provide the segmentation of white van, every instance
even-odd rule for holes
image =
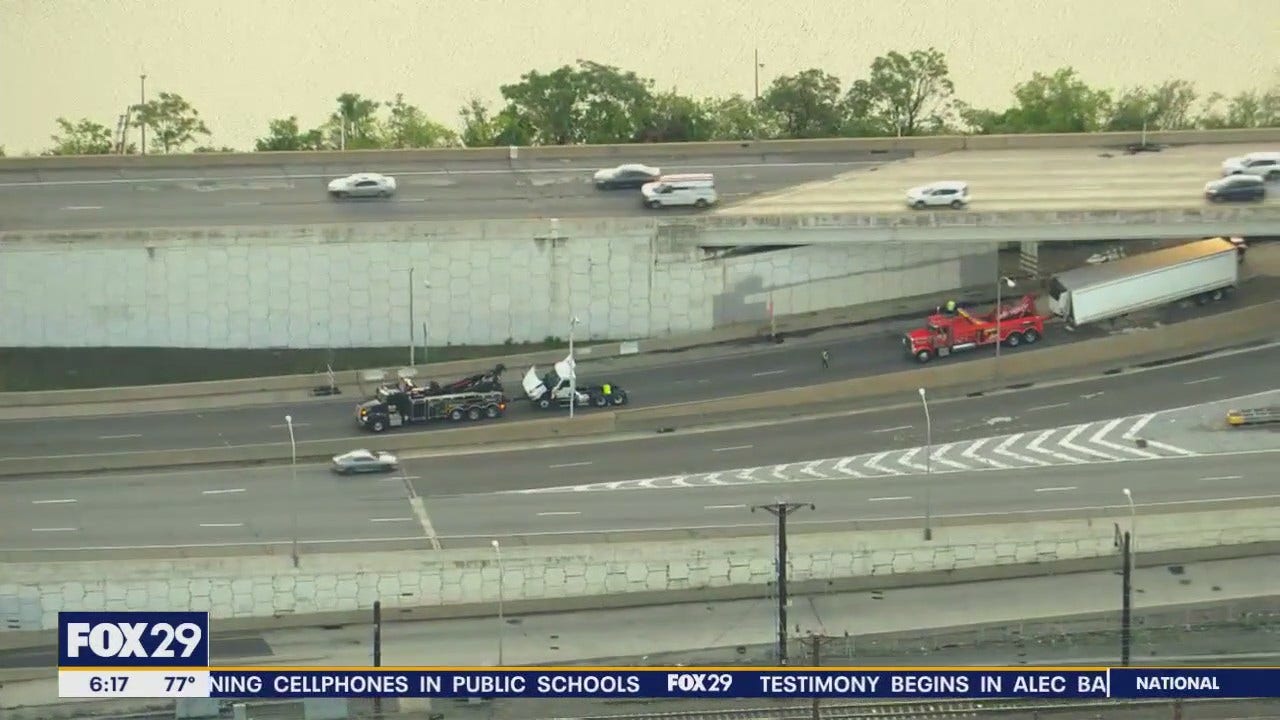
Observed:
[[[662,176],[658,181],[645,184],[641,189],[645,205],[654,209],[671,206],[692,206],[703,208],[715,204],[718,200],[713,174],[679,174]]]

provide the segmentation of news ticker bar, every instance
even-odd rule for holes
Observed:
[[[1171,668],[1007,669],[957,668],[892,670],[848,668],[767,668],[750,670],[707,668],[648,668],[596,670],[576,668],[460,669],[422,667],[351,669],[298,668],[166,669],[59,669],[59,698],[370,698],[374,697],[463,698],[473,697],[520,698],[746,699],[750,698],[911,699],[1019,698],[1034,699],[1216,699],[1280,697],[1280,668]]]

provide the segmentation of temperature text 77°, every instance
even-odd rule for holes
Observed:
[[[197,679],[193,676],[164,676],[166,687],[166,693],[181,693],[188,684],[194,684]]]

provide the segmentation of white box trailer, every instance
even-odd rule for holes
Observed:
[[[1237,285],[1239,277],[1238,249],[1236,245],[1224,238],[1212,238],[1064,272],[1053,277],[1049,284],[1050,309],[1053,314],[1063,318],[1069,325],[1076,326],[1102,321],[1192,298],[1200,302],[1218,300]]]

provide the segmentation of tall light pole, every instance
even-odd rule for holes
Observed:
[[[145,85],[147,76],[145,73],[140,75],[140,95],[139,116],[140,138],[140,153],[146,156],[146,124],[141,114],[142,108],[146,103],[146,98]]]
[[[415,285],[414,280],[415,268],[411,266],[408,270],[409,276],[408,286],[409,332],[409,367],[415,367],[416,355],[416,339],[415,330],[416,326],[415,299]],[[423,327],[423,334],[424,346],[423,359],[425,365],[426,359],[427,329],[427,324],[424,320]],[[430,281],[423,281],[422,287],[428,289],[432,288]]]
[[[927,400],[926,389],[922,387],[917,389],[921,400],[926,422],[926,481],[924,490],[925,494],[925,515],[924,538],[927,542],[932,539],[931,516],[931,494],[932,440],[931,417]]]
[[[497,665],[500,667],[504,665],[504,636],[505,628],[504,605],[504,570],[500,542],[496,538],[490,542],[495,552],[498,576],[497,620],[499,625],[497,639]]]
[[[1136,545],[1136,505],[1131,491],[1128,487],[1121,490],[1126,498],[1130,513],[1130,530],[1134,544]]]
[[[574,416],[575,408],[577,400],[576,389],[576,360],[574,356],[574,350],[575,328],[580,321],[578,317],[572,316],[570,320],[569,333],[569,356],[571,368],[570,385],[570,392],[569,415],[571,420]]]
[[[758,102],[760,95],[760,70],[763,66],[760,61],[759,51],[757,47],[754,52],[754,61],[753,65],[754,71],[754,99]]]
[[[291,415],[286,415],[285,419],[289,434],[291,449],[291,484],[290,495],[292,500],[290,504],[291,510],[291,558],[295,568],[299,567],[298,524],[298,518],[297,505],[298,495],[296,465],[296,443],[293,423]]]
[[[999,361],[1002,342],[1001,337],[1002,309],[1002,289],[1006,286],[1012,289],[1017,285],[1013,280],[1005,276],[999,274],[999,253],[997,250],[997,269],[998,279],[996,285],[997,290],[995,316],[996,314],[996,372],[999,373]]]

